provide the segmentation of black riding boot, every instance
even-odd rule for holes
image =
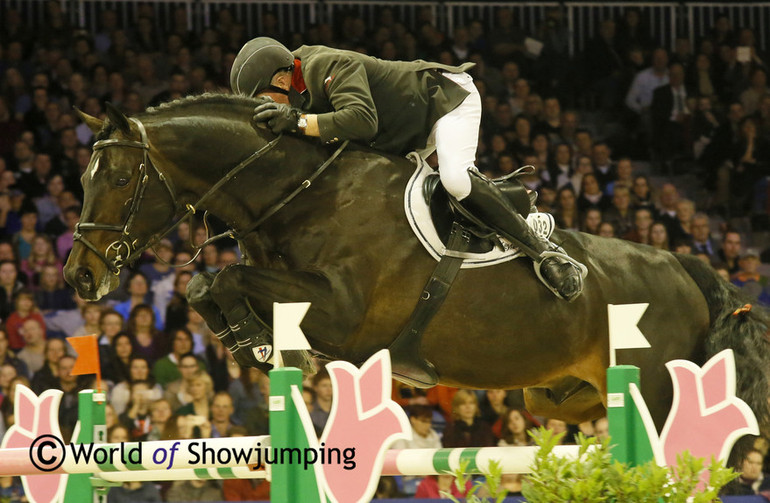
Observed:
[[[570,302],[579,296],[583,288],[584,266],[567,256],[563,250],[536,235],[510,202],[492,182],[474,170],[469,170],[472,186],[471,193],[465,198],[460,203],[466,210],[476,216],[518,247],[534,261],[536,273],[548,288],[556,295]]]

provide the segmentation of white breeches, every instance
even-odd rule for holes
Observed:
[[[482,109],[480,97],[471,77],[466,73],[457,74],[443,73],[445,77],[453,81],[465,89],[470,93],[460,105],[450,112],[439,119],[434,125],[428,140],[428,147],[435,146],[438,158],[440,179],[447,192],[459,200],[464,199],[471,192],[471,183],[468,169],[474,167],[478,142]]]

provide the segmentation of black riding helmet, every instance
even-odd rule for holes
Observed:
[[[237,94],[253,96],[260,91],[271,87],[270,83],[275,73],[281,70],[289,70],[293,67],[294,57],[290,51],[281,43],[269,37],[259,37],[251,40],[242,47],[235,59],[231,70],[230,81],[232,91]],[[280,92],[284,92],[276,88]]]

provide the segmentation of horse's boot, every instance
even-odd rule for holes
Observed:
[[[533,260],[536,274],[545,285],[557,296],[571,302],[581,294],[583,287],[583,280],[587,270],[584,266],[567,255],[563,249],[536,235],[509,200],[501,192],[494,183],[472,168],[469,172],[471,183],[471,193],[459,203],[463,208],[477,217],[484,223],[491,226]]]
[[[238,347],[237,352],[242,353],[241,357],[252,361],[249,366],[259,366],[254,363],[264,364],[268,363],[273,354],[272,335],[270,328],[250,310],[247,315],[234,324],[229,325],[229,329],[231,330]]]
[[[210,289],[216,275],[208,272],[203,272],[194,276],[188,284],[186,297],[190,306],[198,312],[205,320],[207,324],[216,336],[231,353],[238,364],[243,367],[255,367],[265,372],[269,371],[270,367],[267,363],[259,363],[253,355],[246,351],[241,351],[237,340],[222,313],[220,308],[213,299]]]
[[[238,345],[238,352],[241,353],[241,358],[246,358],[250,360],[249,366],[260,368],[271,360],[273,355],[273,334],[271,328],[256,315],[245,303],[243,308],[248,309],[248,314],[236,323],[229,326]],[[282,351],[283,363],[286,367],[295,367],[301,369],[304,375],[310,375],[315,374],[316,370],[315,364],[307,351],[301,350]],[[232,312],[226,317],[233,320]],[[240,306],[233,311],[242,312]]]

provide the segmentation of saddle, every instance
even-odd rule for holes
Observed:
[[[514,246],[472,215],[468,215],[462,207],[445,190],[441,184],[439,175],[416,152],[407,156],[416,164],[416,168],[406,187],[404,201],[405,215],[415,235],[430,255],[438,261],[445,255],[453,223],[456,222],[470,234],[469,246],[463,257],[462,269],[483,267],[502,263],[524,255]],[[536,194],[528,193],[517,177],[524,173],[520,170],[504,178],[495,181],[502,192],[510,198],[515,207],[535,233],[545,239],[549,239],[556,224],[550,214],[531,211]]]
[[[507,241],[498,236],[496,232],[465,210],[441,185],[439,175],[415,154],[410,154],[410,158],[417,163],[417,169],[407,185],[405,197],[405,212],[415,234],[425,247],[439,262],[425,286],[407,324],[389,347],[394,377],[410,385],[421,388],[432,387],[438,383],[439,377],[432,363],[424,359],[419,352],[422,334],[443,303],[459,270],[466,267],[481,267],[511,260],[524,254]],[[494,181],[535,232],[547,239],[553,230],[554,222],[550,214],[531,212],[536,196],[535,192],[530,194],[517,178],[526,171],[520,170],[507,177]]]
[[[468,214],[455,198],[450,195],[440,182],[440,177],[438,173],[431,173],[424,179],[422,190],[424,199],[430,210],[431,220],[439,238],[444,245],[448,246],[452,227],[455,222],[471,234],[467,248],[469,253],[481,254],[490,252],[496,247],[502,250],[510,248],[501,242],[494,230],[472,215]],[[537,192],[528,193],[525,186],[518,181],[517,177],[522,175],[523,168],[504,178],[495,181],[496,185],[524,218],[528,216],[537,198]]]

